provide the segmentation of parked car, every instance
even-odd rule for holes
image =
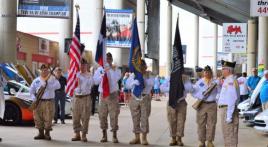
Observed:
[[[258,131],[266,133],[268,133],[268,110],[266,110],[257,115],[254,119],[254,128]]]
[[[259,107],[260,107],[261,103],[260,104],[259,96],[260,90],[262,86],[264,81],[265,81],[265,79],[263,76],[261,79],[254,90],[250,97],[246,100],[238,104],[238,108],[240,112],[239,113],[241,117],[244,117],[245,112],[250,111]]]
[[[33,121],[33,112],[29,108],[32,102],[29,91],[29,87],[22,84],[13,80],[12,80],[7,83],[7,85],[4,89],[5,99],[5,112],[3,120],[3,123],[14,124],[19,124],[22,122],[26,122]],[[65,114],[67,115],[71,115],[71,101],[69,97],[67,99],[66,97]]]

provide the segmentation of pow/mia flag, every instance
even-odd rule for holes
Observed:
[[[177,21],[175,36],[173,47],[172,56],[171,70],[170,81],[169,100],[169,106],[172,106],[170,107],[175,108],[177,104],[178,99],[182,98],[184,94],[184,85],[182,79],[182,74],[184,70],[183,55],[182,47],[181,42],[180,34],[178,24],[178,18]]]

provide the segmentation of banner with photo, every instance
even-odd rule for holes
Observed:
[[[109,47],[129,48],[131,47],[131,29],[133,18],[133,10],[127,9],[123,10],[125,9],[118,10],[120,9],[106,9],[106,32],[107,40],[106,45]]]
[[[18,9],[18,16],[31,17],[44,17],[63,18],[69,18],[70,14],[71,4],[71,0],[19,0]]]

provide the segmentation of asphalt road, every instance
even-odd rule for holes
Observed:
[[[89,142],[85,143],[81,142],[72,142],[71,139],[73,137],[72,122],[71,120],[67,120],[65,125],[59,124],[55,125],[51,134],[53,140],[51,141],[40,140],[38,141],[32,139],[36,135],[37,131],[33,126],[0,126],[0,135],[3,139],[3,142],[0,143],[0,147],[31,147],[35,146],[42,147],[72,147],[95,146],[129,146],[128,142],[132,139],[133,135],[132,130],[132,123],[129,108],[122,105],[121,110],[119,117],[119,129],[118,136],[120,143],[118,144],[114,144],[110,142],[106,143],[98,143],[102,135],[100,130],[99,125],[98,115],[92,116],[90,120],[88,138]],[[152,101],[152,112],[150,118],[150,132],[148,136],[148,140],[151,146],[168,146],[170,140],[166,114],[166,105],[167,101],[163,97],[161,102],[157,101]],[[254,129],[243,124],[241,119],[239,129],[239,147],[266,147],[268,142],[268,135],[257,132]],[[198,145],[197,134],[196,116],[195,110],[193,110],[191,106],[193,102],[192,98],[187,98],[188,104],[187,117],[185,129],[185,136],[183,139],[185,147],[195,147]],[[216,132],[215,145],[217,147],[223,147],[223,139],[220,124],[219,114]],[[112,135],[110,131],[108,135],[108,140],[111,141]]]

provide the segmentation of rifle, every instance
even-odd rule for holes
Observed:
[[[41,86],[36,94],[36,101],[33,101],[30,107],[29,107],[31,110],[35,110],[38,106],[44,93],[48,83],[48,80],[53,73],[53,72],[55,68],[56,67],[54,67],[50,74],[50,76],[49,74],[45,81],[46,82],[45,86]]]

